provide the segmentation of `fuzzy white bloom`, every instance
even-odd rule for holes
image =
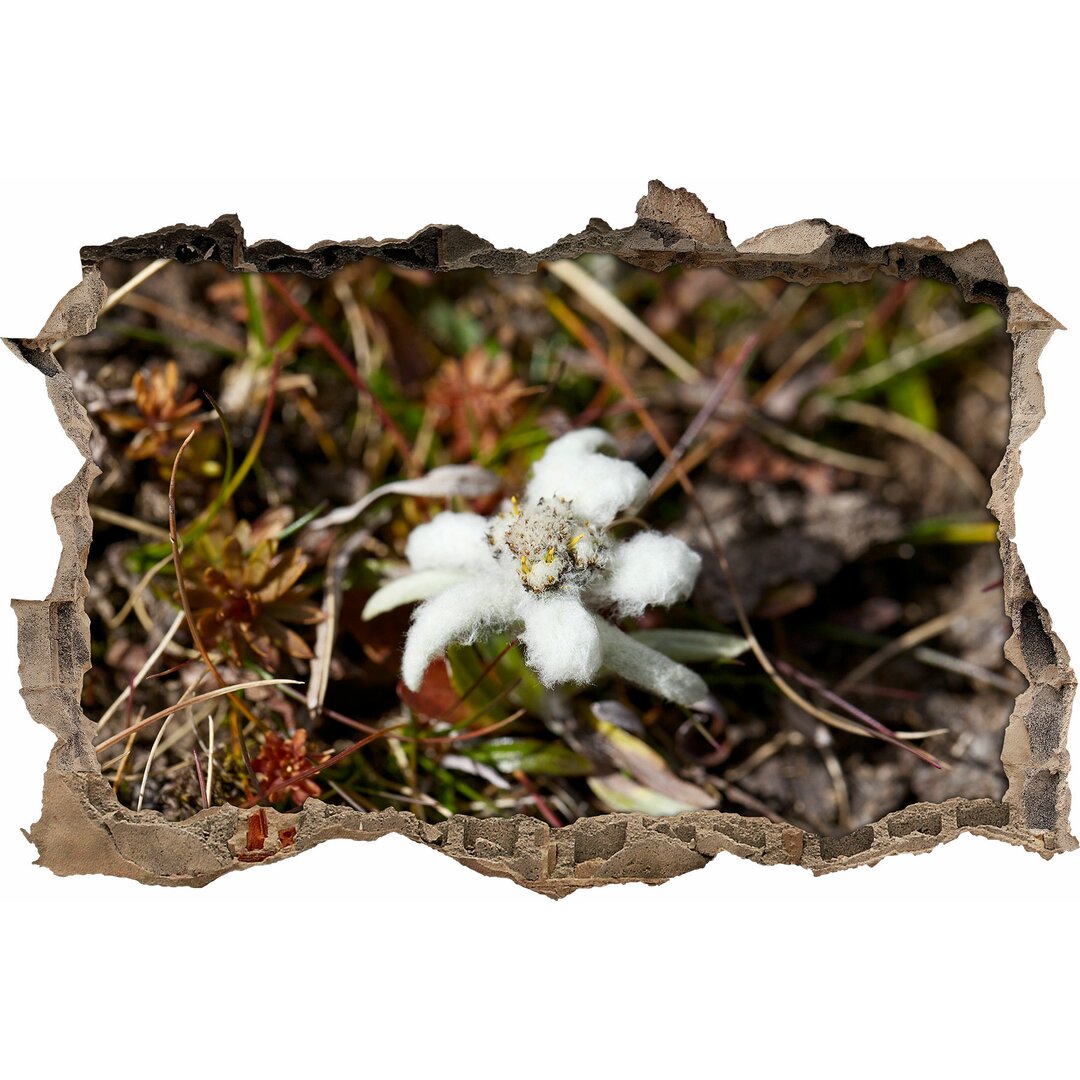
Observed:
[[[405,549],[413,574],[389,583],[374,595],[365,610],[366,618],[401,603],[427,597],[416,611],[406,639],[402,675],[407,687],[417,690],[430,663],[452,643],[469,643],[494,632],[513,631],[524,645],[526,661],[545,685],[591,682],[604,668],[676,702],[691,705],[705,697],[708,689],[696,673],[631,638],[596,613],[610,607],[619,615],[638,615],[648,607],[670,605],[690,596],[702,558],[679,539],[652,532],[640,533],[627,542],[618,542],[606,532],[619,512],[641,503],[647,491],[647,477],[632,464],[600,452],[615,447],[609,435],[596,429],[584,429],[555,440],[534,467],[521,504],[516,499],[489,520],[472,513],[444,512],[412,531]]]

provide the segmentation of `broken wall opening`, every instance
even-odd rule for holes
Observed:
[[[692,758],[729,755],[716,763],[743,770],[739,784],[729,780],[722,811],[684,807],[682,814],[650,815],[647,804],[631,805],[631,813],[613,818],[583,819],[572,826],[572,813],[559,814],[549,793],[537,789],[536,777],[521,769],[507,770],[500,778],[510,776],[530,801],[529,810],[534,813],[543,802],[552,816],[541,814],[532,821],[516,816],[507,822],[454,815],[449,816],[424,806],[421,815],[365,806],[362,813],[343,799],[340,807],[322,798],[305,799],[297,810],[282,801],[276,809],[255,809],[251,804],[197,811],[211,769],[206,734],[192,743],[190,761],[173,761],[189,788],[186,804],[179,798],[174,816],[187,819],[170,826],[146,809],[119,813],[135,849],[123,851],[123,857],[137,865],[140,840],[163,829],[188,837],[207,837],[208,826],[217,839],[214,855],[201,858],[197,870],[188,873],[179,868],[168,876],[206,879],[230,866],[274,857],[309,845],[317,835],[374,835],[391,828],[446,848],[490,873],[505,873],[555,894],[579,884],[632,877],[655,881],[700,864],[721,849],[737,851],[763,861],[794,861],[819,866],[856,864],[891,850],[919,850],[967,828],[1014,838],[1047,851],[1070,842],[1061,809],[1068,794],[1063,791],[1062,720],[1071,697],[1071,677],[1059,642],[1048,631],[1044,611],[1034,598],[1025,598],[1018,610],[1015,599],[1027,588],[1006,536],[1001,538],[1005,554],[1004,588],[995,595],[996,579],[1002,577],[1002,564],[995,543],[993,519],[942,513],[920,519],[883,521],[864,504],[844,519],[834,498],[823,508],[807,513],[811,495],[820,498],[855,494],[864,489],[836,481],[839,471],[855,472],[883,459],[880,454],[882,434],[906,448],[915,477],[908,487],[931,493],[936,470],[941,469],[960,487],[968,490],[968,503],[974,508],[971,489],[986,484],[988,473],[1002,460],[995,513],[1003,523],[1009,523],[1011,492],[1008,487],[1017,441],[1027,432],[1019,429],[1012,415],[1011,446],[1005,448],[1009,378],[1014,392],[1027,379],[1030,383],[1039,334],[1048,334],[1053,322],[993,273],[992,252],[973,244],[974,250],[964,254],[934,251],[932,245],[870,249],[861,240],[821,222],[807,223],[741,244],[737,254],[722,234],[722,225],[707,215],[686,194],[654,187],[641,222],[632,230],[610,230],[596,222],[579,237],[566,241],[558,252],[543,253],[548,263],[565,254],[567,257],[592,250],[593,260],[582,263],[597,281],[625,271],[628,281],[636,276],[652,281],[649,271],[659,270],[666,261],[678,263],[664,285],[648,284],[638,320],[649,329],[675,318],[675,328],[667,327],[668,339],[680,340],[678,302],[672,300],[672,293],[692,292],[696,286],[708,302],[727,296],[729,303],[754,308],[784,323],[784,332],[775,334],[771,354],[768,343],[760,351],[761,370],[747,384],[747,393],[727,395],[710,419],[705,435],[714,437],[726,428],[736,428],[698,462],[711,481],[701,501],[711,507],[713,519],[726,524],[744,517],[754,523],[723,539],[730,544],[736,579],[747,594],[754,626],[767,638],[769,656],[783,651],[781,642],[787,624],[789,638],[793,619],[799,634],[805,640],[803,616],[814,616],[813,625],[819,625],[822,603],[840,593],[846,597],[869,593],[847,608],[869,601],[874,619],[886,619],[883,600],[899,605],[905,633],[945,616],[957,606],[935,602],[922,619],[914,611],[903,612],[904,601],[866,589],[866,582],[848,582],[853,564],[860,564],[868,552],[873,559],[883,560],[881,545],[889,546],[889,567],[879,567],[881,579],[894,586],[904,565],[922,566],[915,556],[931,547],[953,552],[938,568],[943,589],[946,581],[967,575],[969,597],[985,601],[985,622],[965,618],[971,647],[986,654],[976,659],[960,656],[964,671],[953,670],[942,675],[946,681],[932,691],[946,698],[918,716],[923,729],[934,726],[927,722],[940,715],[942,726],[955,728],[949,738],[983,741],[973,767],[971,757],[950,763],[968,767],[966,776],[956,767],[939,771],[948,781],[917,788],[912,781],[894,804],[871,805],[864,797],[860,806],[851,792],[887,790],[890,785],[875,782],[883,779],[879,774],[871,782],[861,783],[855,777],[867,754],[868,740],[855,740],[860,745],[855,761],[840,761],[834,743],[851,737],[829,733],[824,743],[818,724],[799,728],[798,710],[777,712],[779,723],[764,726],[751,737],[740,730],[739,699],[728,687],[729,701],[711,715],[692,717],[694,722],[684,727],[682,748],[676,741],[679,729],[672,723],[673,735],[670,744],[663,741],[652,747],[673,780],[711,795],[708,772],[703,773]],[[530,340],[527,374],[534,378],[520,379],[521,357],[513,356],[516,341],[495,341],[482,358],[473,361],[474,371],[492,379],[492,358],[507,352],[512,364],[495,375],[497,389],[513,389],[510,405],[530,406],[528,391],[545,395],[542,405],[548,411],[536,426],[542,433],[559,424],[558,406],[562,407],[563,423],[593,406],[600,421],[615,426],[623,436],[623,447],[635,459],[654,469],[664,460],[641,427],[633,428],[634,410],[608,398],[601,353],[609,354],[615,342],[624,350],[617,359],[645,379],[642,395],[650,410],[671,415],[669,443],[675,444],[688,419],[695,416],[703,403],[700,389],[694,397],[694,380],[680,377],[630,335],[624,335],[610,321],[566,288],[549,288],[539,303],[520,294],[522,279],[480,276],[499,285],[493,292],[505,311],[547,321],[542,330],[562,329],[561,355],[537,358],[534,347],[537,340],[551,341],[550,334],[536,334]],[[358,358],[360,337],[378,338],[378,324],[373,334],[363,327],[364,313],[360,314],[361,334],[350,323],[343,290],[339,287],[345,278],[355,283],[363,275],[383,282],[384,297],[396,301],[399,309],[406,307],[393,292],[392,284],[404,291],[430,288],[433,282],[449,282],[453,275],[430,278],[433,268],[453,269],[476,279],[476,270],[462,271],[461,261],[502,270],[535,271],[536,258],[515,253],[485,252],[481,242],[460,230],[441,230],[436,244],[429,229],[405,245],[364,250],[362,245],[325,245],[314,254],[287,252],[278,244],[258,245],[244,250],[245,259],[236,260],[237,237],[224,244],[232,224],[225,220],[203,235],[161,234],[156,238],[141,238],[109,253],[126,257],[169,255],[184,262],[207,258],[224,262],[230,268],[277,270],[278,283],[284,273],[315,270],[322,277],[339,266],[362,258],[321,283],[285,278],[286,287],[304,295],[318,315],[310,321],[287,319],[277,328],[279,336],[299,323],[294,340],[311,351],[325,346],[318,329],[335,309],[342,341],[349,333],[352,358]],[[159,455],[167,461],[170,440],[198,417],[201,437],[218,439],[217,445],[191,457],[188,463],[213,481],[213,466],[224,469],[223,435],[213,436],[217,418],[188,408],[195,398],[185,399],[182,383],[208,370],[208,359],[233,346],[247,355],[251,333],[250,314],[254,309],[249,306],[251,288],[266,288],[219,271],[213,266],[169,268],[168,272],[203,274],[207,289],[217,285],[219,295],[200,311],[184,298],[171,306],[167,296],[154,298],[151,286],[128,293],[131,302],[123,306],[128,329],[123,334],[126,344],[118,351],[115,340],[108,347],[100,344],[108,338],[105,318],[96,332],[77,345],[89,357],[95,348],[126,355],[106,374],[114,380],[113,395],[126,384],[134,400],[133,371],[162,346],[161,335],[180,331],[186,341],[166,343],[179,359],[176,386],[166,366],[146,370],[142,387],[144,403],[154,396],[154,379],[161,402],[171,397],[172,412],[159,408],[155,429],[144,434],[135,429],[134,439],[142,438],[136,457],[128,456],[128,464],[152,471]],[[486,453],[498,456],[498,448],[486,448],[467,408],[455,420],[451,407],[442,430],[423,394],[430,391],[431,369],[423,347],[400,346],[399,386],[411,380],[416,400],[425,402],[430,438],[452,456],[455,448],[463,459]],[[969,352],[965,364],[954,370],[966,371],[963,378],[952,378],[947,367],[938,367],[934,376],[941,379],[935,387],[926,373],[934,368],[934,355],[916,358],[927,342],[939,334],[963,339],[965,332],[972,336],[966,341],[953,342],[948,354],[992,336],[992,329],[1000,324],[998,312],[1003,311],[1008,320],[1019,365],[1010,375],[1007,350]],[[821,354],[810,353],[807,343],[821,334],[828,378],[854,383],[849,394],[833,395],[832,411],[838,399],[844,403],[847,416],[799,414],[813,394],[791,392],[797,377],[821,376]],[[695,628],[716,634],[731,631],[732,612],[723,608],[725,592],[711,576],[704,574],[690,608],[679,616],[714,620],[706,626]],[[823,810],[807,813],[805,803],[798,814],[776,796],[776,778],[797,780],[798,761],[814,760]],[[459,364],[458,382],[467,381],[466,358],[482,345],[469,341],[469,325],[452,304],[449,313],[443,312],[443,326],[429,320],[428,332],[442,336],[439,345]],[[876,365],[867,360],[867,341],[871,348],[885,348],[877,363],[892,363],[906,375],[903,363],[894,362],[904,349],[917,355],[910,368],[924,380],[909,380],[906,388],[885,385],[885,399],[864,393],[869,388],[859,384]],[[103,417],[112,412],[114,433],[132,434],[130,424],[138,420],[139,408],[125,410],[125,402],[99,399],[96,406],[90,397],[102,389],[100,378],[76,379],[76,397]],[[1030,710],[1036,719],[1035,739],[1028,738],[1026,747],[1019,735],[1029,730],[1013,721],[1006,741],[1005,765],[1012,768],[1007,777],[987,758],[986,744],[1000,749],[1000,734],[1013,698],[1017,697],[1017,713],[1037,701]],[[326,469],[333,467],[333,451],[305,410],[304,394],[318,402],[319,387],[310,395],[300,370],[290,392],[296,394],[294,405],[300,421],[306,427],[314,457],[322,453]],[[893,691],[893,702],[904,702],[905,683],[924,679],[925,658],[933,652],[922,640],[903,649],[902,662],[915,662],[919,675],[901,670],[892,686],[878,686],[876,704],[889,697],[879,691]],[[898,322],[890,319],[909,303],[929,310],[933,329],[915,332],[907,326],[908,340],[874,341],[874,336],[897,330]],[[792,563],[798,553],[806,563],[801,573],[791,572],[788,579],[755,581],[755,570],[766,560],[754,560],[755,549],[769,542],[778,544],[772,566]],[[630,723],[616,729],[634,741],[661,725],[649,714],[650,703],[632,692],[615,696],[641,727],[635,731]],[[734,359],[735,339],[710,342],[703,347],[700,332],[691,336],[696,361],[707,355],[714,375]],[[149,485],[141,503],[127,516],[145,526],[156,523],[161,538],[162,484]],[[85,784],[83,806],[96,806],[98,813],[111,806],[107,773],[104,781],[93,777],[83,758],[79,783]],[[1016,641],[1027,642],[1016,668],[1039,684],[1026,689],[1016,682],[1015,670],[1001,661],[1002,644],[1009,627],[1025,627],[1010,644],[1010,657],[1016,662]],[[947,394],[972,378],[995,387],[987,393],[987,385],[975,393],[986,413],[957,420],[973,399]],[[596,739],[596,729],[575,733],[577,746],[566,743],[562,770],[571,760],[580,768],[592,748],[584,739]],[[826,305],[816,321],[801,323],[830,289],[840,295],[859,295],[854,314],[844,310],[846,301]],[[674,530],[688,529],[688,539],[702,543],[689,529],[685,507],[673,500],[667,508],[658,500],[657,506]],[[241,433],[254,435],[260,418],[257,406],[246,423],[242,418],[229,425],[237,460],[243,455]],[[383,556],[394,555],[394,543],[400,541],[401,522],[398,507],[383,528],[386,530],[379,540],[384,546]],[[256,364],[250,364],[247,388],[232,394],[242,410],[244,403],[258,405],[256,385],[260,381]],[[715,337],[717,326],[748,333],[748,316],[744,319],[737,311],[722,318],[712,315],[710,324]],[[955,701],[956,679],[969,691],[973,684],[998,695],[993,705],[972,696]],[[106,281],[115,288],[140,265],[100,266]],[[90,713],[105,700],[116,700],[116,677],[113,687],[96,688],[92,671],[87,687],[100,701],[85,702]],[[510,455],[498,463],[517,476],[527,467],[528,455],[515,448],[520,460]],[[764,771],[767,781],[772,771],[773,790],[744,791],[747,780]],[[665,774],[648,774],[670,799],[672,793],[688,797],[687,788],[672,787]],[[841,421],[855,436],[839,443],[820,433]],[[963,424],[978,443],[951,457],[946,444],[956,450]],[[752,398],[774,378],[775,397],[769,410]],[[123,512],[99,502],[97,490],[90,488],[90,500],[113,515],[110,529],[125,529],[116,515]],[[633,765],[644,768],[641,759],[614,757],[623,772],[636,782]],[[123,651],[132,647],[129,641],[115,643],[112,670],[123,671]],[[784,676],[796,680],[815,677],[789,660]],[[67,610],[74,630],[68,630],[68,639],[79,637],[76,607],[52,608],[53,613]],[[899,424],[903,432],[882,431],[882,418],[901,417],[909,424]],[[744,507],[732,502],[732,494],[755,488],[756,494]],[[225,387],[215,386],[215,400],[225,414],[230,403]],[[803,497],[794,507],[784,506],[783,491],[801,490]],[[823,569],[806,553],[817,544],[819,562],[830,557],[838,566]],[[846,672],[837,668],[817,682],[834,687]],[[795,520],[794,540],[788,538],[786,549],[775,537]],[[894,467],[868,485],[878,491],[893,479]],[[150,567],[122,568],[136,579],[128,582],[129,592]],[[949,562],[962,542],[976,557]],[[949,301],[960,315],[945,317],[933,305]],[[906,808],[912,797],[941,805],[929,809],[918,805]],[[219,738],[226,739],[230,720],[219,716]],[[949,428],[944,435],[937,422],[937,414],[949,414]],[[803,346],[809,358],[792,364],[792,355]],[[721,685],[726,685],[732,672],[718,665]],[[84,254],[97,265],[105,253],[91,250]],[[382,331],[389,343],[394,320],[385,320]],[[363,654],[367,661],[386,644],[370,646]],[[893,746],[888,750],[902,761],[912,755]],[[400,339],[410,320],[398,318],[396,330]],[[583,394],[573,381],[589,382],[592,395]],[[97,544],[116,536],[96,528]],[[733,728],[737,737],[732,748],[723,746]],[[810,695],[820,693],[820,686],[800,684]],[[34,354],[35,344],[21,343],[24,355]],[[739,561],[738,539],[745,540],[746,555]],[[294,738],[285,719],[282,742]],[[591,812],[614,808],[597,800]],[[812,288],[814,279],[841,283]],[[49,840],[43,825],[37,835],[48,848]],[[235,318],[242,304],[250,316],[247,320]],[[798,416],[805,427],[792,431],[792,418]],[[225,340],[238,326],[247,325],[244,333]],[[479,400],[469,390],[458,399]],[[657,214],[659,206],[670,220],[648,216]],[[671,484],[671,501],[679,495],[677,485]],[[519,797],[511,809],[522,809],[524,798]],[[217,783],[223,780],[223,765],[217,767]],[[922,649],[922,660],[911,656],[913,649]],[[508,320],[492,320],[495,326],[507,327]],[[688,453],[699,451],[707,442],[695,444]],[[334,790],[322,783],[319,796]],[[163,269],[157,279],[165,283],[169,279]],[[611,745],[601,747],[601,753],[613,754]],[[565,808],[574,809],[571,798],[564,798]],[[202,751],[202,766],[195,766],[198,751]],[[482,761],[484,765],[498,775],[498,767]],[[335,498],[346,499],[343,490],[332,493]],[[1002,619],[1002,603],[1012,619]],[[287,647],[291,639],[284,637],[277,645]],[[422,430],[423,417],[410,434]],[[325,747],[327,753],[335,753],[334,742]],[[84,738],[90,728],[80,720]],[[848,545],[848,557],[836,557]],[[1015,814],[1011,808],[1018,797],[1020,804]],[[133,667],[136,657],[127,658],[128,667]],[[745,421],[747,413],[755,418],[754,424]],[[1012,783],[1000,802],[1007,780]],[[945,495],[944,510],[953,505]],[[968,309],[971,301],[985,306]],[[925,573],[915,573],[913,579],[925,578]],[[521,772],[527,784],[513,775]],[[439,688],[424,686],[435,695]],[[833,323],[830,342],[826,330]],[[788,389],[787,401],[779,390]],[[378,454],[371,457],[378,469]],[[424,507],[410,511],[422,515]],[[958,290],[967,303],[957,300]],[[181,489],[178,508],[185,498]],[[750,797],[738,803],[739,794]],[[635,271],[630,264],[645,265]],[[873,655],[874,646],[863,645]],[[373,255],[384,262],[370,262]],[[956,616],[949,628],[956,630]],[[399,704],[396,692],[391,704]],[[68,682],[73,682],[75,663]]]

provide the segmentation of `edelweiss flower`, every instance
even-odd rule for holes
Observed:
[[[606,533],[619,511],[639,505],[647,491],[647,477],[632,464],[599,452],[615,448],[612,438],[598,429],[583,429],[552,442],[535,466],[523,497],[489,520],[473,513],[443,512],[410,533],[405,553],[413,573],[387,584],[372,597],[363,613],[366,619],[407,602],[424,599],[414,616],[404,648],[402,675],[407,688],[417,690],[431,661],[453,643],[469,643],[494,632],[513,632],[524,646],[526,661],[545,685],[591,682],[604,668],[673,701],[692,706],[708,694],[700,676],[622,632],[597,612],[611,610],[618,616],[640,615],[647,607],[669,605],[688,598],[700,569],[701,557],[679,539],[647,531],[621,543]]]

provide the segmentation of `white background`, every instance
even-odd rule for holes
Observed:
[[[785,4],[754,7],[622,4],[605,15],[582,4],[543,3],[518,16],[509,5],[404,5],[395,16],[312,3],[216,5],[40,7],[2,17],[3,201],[0,205],[0,333],[32,336],[78,275],[77,247],[182,221],[204,225],[221,212],[239,212],[250,240],[271,236],[302,246],[324,238],[405,235],[431,221],[460,223],[498,244],[537,249],[596,215],[624,226],[652,176],[697,192],[738,241],[768,226],[819,215],[881,243],[932,234],[949,247],[988,237],[1011,278],[1068,326],[1080,327],[1077,274],[1075,32],[1064,4]],[[1068,1065],[1074,1075],[1080,853],[1047,861],[1009,846],[965,836],[935,853],[817,879],[795,868],[764,869],[728,856],[660,888],[631,885],[582,892],[556,904],[392,836],[372,845],[335,841],[282,865],[231,875],[199,892],[95,878],[59,879],[32,865],[33,851],[18,830],[36,819],[50,735],[30,722],[17,692],[13,614],[0,609],[0,703],[4,715],[0,837],[3,1058],[23,1069],[81,1076],[351,1075],[604,1076],[764,1075],[989,1076]],[[47,504],[80,464],[50,412],[41,376],[5,353],[0,358],[0,597],[41,598],[49,590],[59,551]],[[1024,450],[1018,539],[1033,582],[1067,645],[1080,642],[1075,513],[1080,399],[1075,333],[1058,335],[1042,358],[1049,418]]]

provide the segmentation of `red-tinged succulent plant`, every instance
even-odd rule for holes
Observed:
[[[312,776],[302,776],[330,756],[329,750],[313,753],[307,749],[307,731],[299,728],[291,738],[286,739],[271,731],[266,734],[264,743],[259,752],[251,761],[252,768],[258,777],[270,802],[277,802],[289,796],[297,807],[303,805],[307,798],[320,795],[322,789]]]
[[[321,609],[307,600],[312,590],[299,582],[308,568],[308,561],[298,549],[279,550],[279,534],[289,523],[293,512],[286,507],[266,512],[252,523],[222,521],[198,540],[184,575],[195,625],[207,648],[221,647],[238,663],[250,655],[273,671],[280,665],[282,651],[297,659],[312,659],[311,647],[291,625],[312,625],[322,620]]]
[[[476,453],[489,453],[497,446],[499,434],[516,419],[518,401],[527,392],[525,387],[514,375],[510,357],[503,352],[493,356],[481,347],[469,351],[462,360],[446,360],[427,386],[427,405],[434,410],[438,428],[451,436],[450,452],[456,459]]]
[[[175,361],[169,360],[163,365],[155,362],[134,375],[132,382],[135,412],[111,411],[103,412],[102,417],[114,430],[135,433],[123,452],[130,460],[170,458],[190,432],[201,430],[201,422],[191,418],[200,408],[194,385],[180,391],[178,368]]]

